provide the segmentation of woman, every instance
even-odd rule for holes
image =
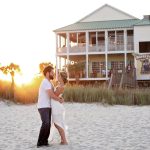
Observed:
[[[59,144],[66,145],[68,144],[66,137],[65,124],[65,109],[63,105],[63,103],[61,103],[58,101],[51,99],[52,115],[52,121],[57,129],[59,133],[61,138],[61,143]],[[64,90],[65,83],[67,82],[67,76],[65,72],[61,72],[58,76],[58,86],[56,88],[55,93],[54,91],[55,95],[60,96],[62,96],[62,94]]]

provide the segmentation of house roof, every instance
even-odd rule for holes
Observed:
[[[134,26],[135,24],[140,23],[141,20],[137,19],[127,19],[125,20],[118,20],[102,21],[86,22],[78,22],[64,27],[54,30],[54,32],[58,32],[71,31],[89,30],[108,29],[123,28],[130,28]]]
[[[79,22],[91,22],[89,21],[85,21],[87,20],[91,20],[92,22],[91,17],[93,18],[93,17],[95,18],[96,16],[96,20],[92,20],[95,21],[101,21],[116,20],[131,19],[139,19],[135,17],[114,7],[107,4],[106,4],[102,6],[86,16],[78,21]],[[119,18],[116,16],[116,12],[120,17]],[[110,15],[109,13],[110,13],[112,14]],[[110,12],[108,11],[112,11]]]
[[[141,19],[143,20],[139,20],[141,21],[134,25],[137,26],[141,26],[150,25],[150,20],[146,19]]]
[[[126,13],[122,11],[107,4],[106,4],[101,7],[97,9],[88,15],[81,19],[77,22],[73,24],[54,30],[54,32],[61,32],[74,31],[78,31],[95,30],[113,29],[120,28],[132,28],[135,26],[143,26],[150,25],[150,20],[148,19],[143,19],[141,20]]]

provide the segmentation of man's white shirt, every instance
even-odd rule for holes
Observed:
[[[50,108],[51,106],[51,100],[47,92],[47,90],[51,89],[52,90],[53,90],[53,86],[49,80],[45,78],[41,83],[39,90],[38,96],[38,100],[37,107],[40,108]]]

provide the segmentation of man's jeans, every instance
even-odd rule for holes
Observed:
[[[51,108],[42,108],[38,109],[39,112],[41,117],[42,123],[39,135],[38,142],[37,144],[42,145],[47,144],[48,143],[48,139],[50,134],[51,120]]]

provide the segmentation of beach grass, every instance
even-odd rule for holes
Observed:
[[[104,104],[115,105],[150,105],[150,89],[146,88],[142,89],[126,89],[128,88],[123,89],[119,89],[117,88],[113,89],[109,89],[105,86],[93,85],[89,85],[85,86],[81,85],[68,85],[70,84],[66,85],[65,90],[63,96],[65,100],[65,101],[69,102],[88,103],[94,103],[96,102]],[[17,103],[21,103],[25,104],[36,103],[38,98],[38,91],[40,84],[42,80],[42,77],[37,77],[33,79],[33,80],[30,84],[26,84],[19,86],[16,85],[14,89],[14,99],[11,99],[11,83],[4,81],[0,81],[0,97],[4,99],[7,99],[13,101]]]

